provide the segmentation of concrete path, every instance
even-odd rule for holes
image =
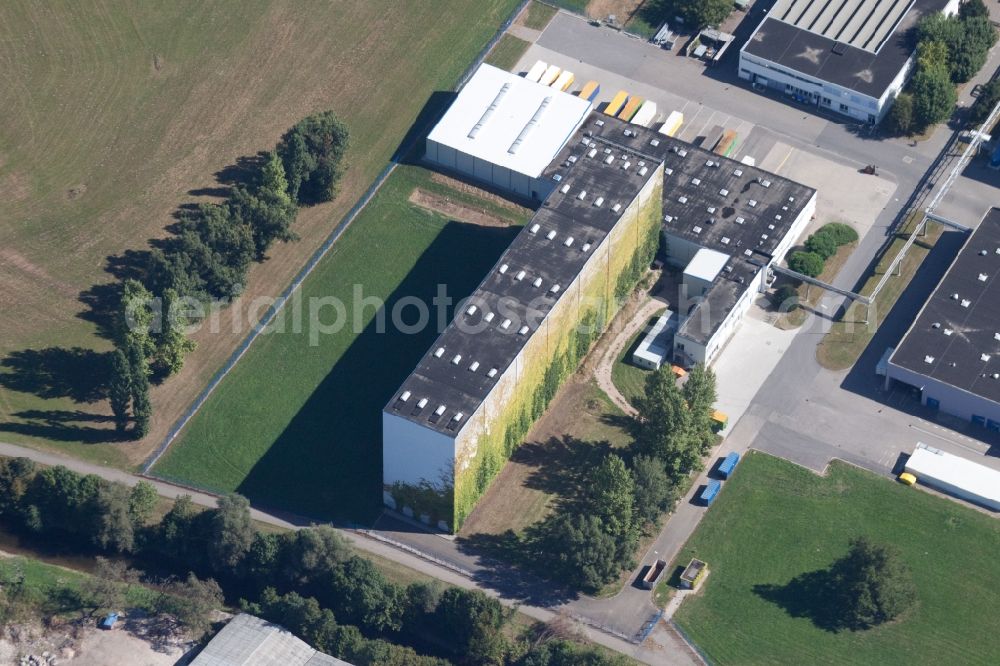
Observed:
[[[649,319],[667,306],[664,302],[655,299],[651,299],[642,305],[635,313],[630,321],[618,331],[615,338],[611,341],[600,360],[595,370],[595,378],[601,390],[605,392],[615,405],[627,415],[632,416],[636,414],[636,410],[619,390],[613,381],[613,368],[624,347],[635,334],[645,327]]]

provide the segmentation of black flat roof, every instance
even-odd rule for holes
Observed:
[[[703,247],[729,255],[731,259],[705,296],[705,311],[693,310],[677,332],[680,336],[705,344],[720,326],[758,271],[770,262],[777,247],[789,232],[792,224],[816,193],[814,189],[756,167],[748,165],[650,129],[628,124],[614,118],[604,118],[606,128],[613,127],[621,141],[634,149],[656,157],[664,162],[663,229],[670,235],[682,238]]]
[[[922,17],[943,11],[949,0],[915,0],[909,10],[899,21],[892,33],[884,38],[877,52],[862,49],[781,20],[771,11],[743,47],[746,53],[772,62],[780,66],[842,87],[876,99],[880,98],[911,56],[914,48],[911,31]]]
[[[384,410],[445,434],[456,435],[476,410],[564,292],[646,183],[657,174],[659,163],[627,150],[617,141],[611,125],[596,125],[601,115],[591,115],[542,175],[555,181],[556,188],[515,239],[387,405]]]
[[[949,269],[890,358],[890,363],[995,402],[1000,402],[1000,209],[992,208],[977,229],[971,234]]]

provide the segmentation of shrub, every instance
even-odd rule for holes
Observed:
[[[915,133],[914,104],[913,96],[908,92],[901,92],[897,97],[889,112],[886,116],[884,122],[885,129],[892,135],[897,136],[908,136]]]
[[[849,225],[842,223],[828,223],[820,228],[815,235],[822,235],[830,237],[838,247],[852,243],[859,239],[858,233]]]
[[[957,94],[951,81],[944,72],[937,70],[919,71],[914,77],[911,83],[911,89],[914,100],[914,118],[917,129],[922,130],[927,127],[943,121],[949,117],[957,102]]]
[[[821,256],[813,252],[805,251],[799,251],[793,253],[790,257],[788,263],[790,268],[794,271],[810,277],[817,277],[822,273],[824,266],[824,261]]]
[[[805,247],[807,251],[819,255],[824,261],[834,255],[837,250],[837,244],[831,236],[824,234],[818,233],[810,236],[805,243]]]
[[[773,296],[773,303],[780,311],[791,312],[795,310],[799,307],[798,292],[796,288],[789,284],[785,284],[776,290]]]

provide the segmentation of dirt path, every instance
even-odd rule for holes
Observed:
[[[650,299],[640,305],[630,313],[629,317],[613,337],[601,356],[594,373],[598,385],[618,407],[624,411],[626,415],[631,416],[637,414],[636,410],[627,400],[614,384],[613,379],[613,368],[622,350],[632,336],[642,329],[650,318],[665,307],[664,303],[656,299]]]

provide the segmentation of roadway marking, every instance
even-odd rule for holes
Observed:
[[[789,147],[789,151],[779,164],[774,170],[774,173],[780,173],[782,168],[785,163],[795,150],[793,147]]]
[[[986,451],[974,447],[954,440],[945,436],[920,427],[913,424],[909,424],[910,428],[950,443],[980,455],[985,455]],[[983,444],[982,446],[988,450],[990,446]]]

